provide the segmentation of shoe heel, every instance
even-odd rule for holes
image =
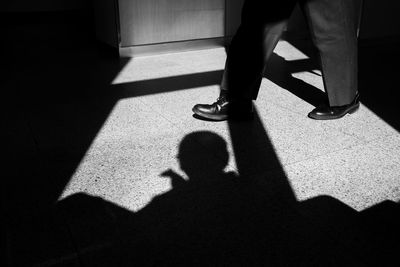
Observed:
[[[348,112],[348,114],[353,114],[354,113],[359,109],[360,105],[359,104],[351,108]]]

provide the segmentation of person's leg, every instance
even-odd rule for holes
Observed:
[[[256,98],[261,81],[264,68],[266,63],[273,51],[285,27],[297,0],[282,0],[278,1],[256,0],[247,0],[244,5],[242,12],[242,22],[230,45],[226,62],[226,66],[221,84],[221,93],[222,99],[210,105],[198,104],[193,109],[194,113],[202,117],[217,120],[225,120],[228,116],[228,106],[230,114],[235,113],[240,116],[242,112],[246,113],[252,106],[252,99]]]
[[[226,64],[221,85],[221,90],[225,90],[229,98],[237,100],[256,100],[265,66],[273,51],[276,46],[287,23],[287,18],[281,21],[271,22],[266,25],[262,25],[257,27],[251,27],[241,26],[234,38],[229,48]]]
[[[357,27],[358,23],[355,9],[357,5],[354,0],[302,0],[301,6],[308,20],[312,37],[320,55],[324,85],[329,101],[329,106],[324,107],[320,107],[311,112],[309,116],[315,119],[336,119],[354,111],[358,108],[357,89],[358,74],[357,65]]]

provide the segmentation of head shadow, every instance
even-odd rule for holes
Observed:
[[[226,141],[220,136],[215,133],[208,131],[199,131],[191,133],[184,137],[180,144],[177,158],[179,159],[181,169],[188,175],[190,179],[197,179],[200,173],[208,173],[208,176],[218,176],[224,173],[224,170],[228,164],[229,158]],[[213,155],[217,157],[217,160],[213,159]]]
[[[197,131],[184,136],[178,148],[177,158],[181,169],[188,175],[185,179],[170,169],[161,174],[172,180],[172,190],[154,197],[148,205],[135,213],[122,209],[114,204],[95,197],[80,194],[69,197],[58,204],[57,210],[79,242],[82,260],[96,260],[97,266],[217,266],[221,265],[238,266],[346,266],[369,266],[369,263],[389,262],[396,255],[393,249],[399,233],[395,231],[398,220],[394,215],[400,206],[394,203],[386,203],[370,210],[359,213],[333,197],[321,196],[302,201],[296,199],[266,131],[257,113],[253,122],[228,122],[238,175],[226,171],[230,156],[227,140],[212,131]]]

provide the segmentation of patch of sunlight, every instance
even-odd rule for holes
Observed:
[[[226,55],[225,48],[217,48],[177,53],[165,54],[160,55],[131,58],[124,67],[113,80],[110,84],[121,84],[147,80],[179,76],[214,71],[223,70],[225,63]]]
[[[157,196],[172,190],[171,180],[159,175],[168,169],[172,169],[185,178],[176,158],[177,149],[181,140],[192,129],[188,129],[179,134],[175,132],[168,132],[171,127],[168,123],[161,119],[154,118],[152,111],[143,107],[140,98],[131,98],[118,101],[74,173],[59,200],[77,193],[83,193],[98,197],[135,212],[145,207]],[[329,195],[357,210],[361,210],[379,203],[386,199],[399,200],[398,190],[400,186],[397,174],[400,170],[394,163],[396,159],[386,160],[387,155],[400,152],[399,148],[381,148],[371,145],[372,150],[362,145],[344,148],[335,152],[335,154],[341,153],[342,157],[333,157],[323,151],[324,146],[316,145],[311,142],[304,142],[299,145],[299,136],[313,135],[317,136],[323,134],[324,125],[319,126],[310,121],[299,124],[302,128],[293,131],[294,124],[281,122],[278,128],[287,134],[283,140],[266,116],[260,110],[262,127],[268,137],[290,185],[298,201],[303,201],[323,195]],[[363,134],[366,139],[376,136],[392,136],[397,132],[364,105],[359,112],[348,118],[331,123],[330,127],[336,129],[335,133],[346,131],[345,135]],[[237,171],[236,159],[226,129],[227,125],[219,124],[220,126],[209,126],[227,140],[230,159],[227,171]],[[327,140],[323,138],[323,145],[338,141],[338,139]],[[294,158],[292,153],[305,154],[304,158]],[[363,152],[363,157],[354,157],[359,151]],[[390,149],[379,155],[379,150]],[[291,150],[285,149],[289,143]],[[268,112],[273,113],[273,106]],[[256,170],[263,171],[262,166]],[[357,120],[350,121],[353,117]]]
[[[279,117],[281,111],[287,113],[276,105],[263,105],[264,109],[268,106],[269,110],[262,111],[260,105],[261,122],[285,174],[297,199],[301,201],[323,195],[329,195],[358,210],[363,209],[378,203],[385,199],[400,200],[398,175],[400,167],[394,163],[400,154],[400,147],[395,142],[395,138],[390,142],[376,139],[395,136],[398,132],[377,115],[363,105],[357,113],[336,121],[329,122],[329,127],[324,123],[310,121],[302,114],[297,117],[297,112],[291,112],[284,120]],[[142,97],[125,98],[117,102],[76,169],[59,200],[80,192],[93,196],[97,196],[133,211],[138,211],[144,207],[155,197],[172,189],[171,180],[159,175],[170,168],[184,176],[176,159],[177,148],[184,135],[195,129],[209,127],[223,136],[230,135],[223,124],[211,124],[199,121],[178,133],[172,129],[171,123],[154,112],[154,105],[165,105],[165,98],[152,96],[151,101],[155,101],[151,108]],[[223,48],[130,59],[125,67],[115,78],[112,84],[119,84],[223,69],[226,57],[225,50]],[[280,41],[275,51],[288,60],[306,59],[308,57],[285,41]],[[293,76],[323,90],[322,78],[318,69],[307,72],[292,73]],[[333,157],[327,148],[329,144],[336,149],[336,144],[350,138],[365,140],[357,145],[346,146],[335,151],[335,155],[341,153],[342,157]],[[231,142],[228,143],[230,158],[227,170],[237,171],[237,166]],[[281,97],[287,101],[291,102],[291,98]],[[283,97],[286,90],[280,90]],[[371,149],[365,148],[371,142]],[[275,112],[276,116],[266,116]],[[294,152],[298,157],[292,157]],[[314,140],[321,140],[320,144]]]
[[[82,193],[103,198],[105,200],[133,211],[137,211],[145,206],[156,196],[172,190],[170,179],[159,175],[170,168],[179,172],[179,166],[175,157],[178,145],[182,137],[171,129],[170,123],[163,119],[154,116],[154,112],[141,102],[140,98],[131,98],[118,101],[82,159],[60,197],[59,201],[77,193]]]
[[[320,70],[314,70],[310,71],[305,71],[292,73],[291,76],[298,79],[303,81],[321,90],[324,90],[322,75]]]
[[[337,134],[338,139],[326,140],[320,142],[325,147],[334,140],[339,141],[347,136],[363,141],[352,144],[325,154],[318,149],[311,150],[308,144],[296,151],[296,153],[306,152],[310,154],[315,153],[314,157],[310,156],[296,162],[288,162],[283,167],[298,201],[304,201],[321,196],[330,196],[339,200],[357,211],[361,211],[374,206],[386,200],[390,200],[396,202],[400,202],[400,181],[399,177],[400,169],[399,161],[400,157],[400,132],[393,127],[371,109],[361,103],[360,111],[336,121],[329,121],[329,128]],[[283,154],[277,146],[277,155]]]
[[[282,40],[280,41],[279,41],[274,51],[274,53],[275,53],[282,57],[287,61],[291,61],[308,59],[310,58],[294,46],[288,42],[283,40]]]

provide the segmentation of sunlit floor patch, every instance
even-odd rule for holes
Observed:
[[[274,53],[275,53],[282,57],[287,61],[293,61],[300,60],[309,59],[309,56],[308,56],[300,50],[291,44],[287,41],[281,40],[283,41],[278,42],[278,43],[274,51]]]
[[[400,164],[400,134],[367,107],[363,105],[357,113],[336,121],[324,122],[307,119],[307,113],[312,105],[267,80],[263,84],[256,104],[262,123],[296,197],[300,201],[323,195],[331,196],[358,210],[362,210],[387,199],[400,201]],[[170,180],[159,175],[167,169],[172,169],[182,175],[176,155],[181,140],[189,133],[201,130],[209,130],[218,134],[226,140],[229,145],[230,159],[229,170],[236,169],[227,122],[217,123],[197,120],[192,117],[191,107],[197,103],[206,103],[214,101],[218,90],[217,84],[204,87],[188,88],[182,90],[122,99],[118,101],[72,177],[61,198],[79,192],[84,192],[98,196],[134,211],[141,210],[155,197],[172,189]],[[217,49],[134,59],[133,58],[114,80],[112,84],[118,84],[218,70],[222,70],[226,56],[224,49]],[[296,72],[292,75],[322,90],[322,78],[319,71]],[[306,56],[286,42],[282,42],[278,47],[279,53],[289,60],[303,60]]]
[[[307,71],[292,73],[292,77],[296,78],[305,82],[306,83],[311,85],[323,91],[324,89],[323,81],[321,77],[321,72],[318,70],[314,70],[310,71]]]
[[[129,61],[115,78],[112,82],[112,84],[119,84],[163,78],[179,76],[190,74],[200,73],[221,70],[224,68],[226,53],[224,48],[218,48],[199,51],[194,51],[179,53],[167,54],[156,56],[152,56],[132,58]]]

